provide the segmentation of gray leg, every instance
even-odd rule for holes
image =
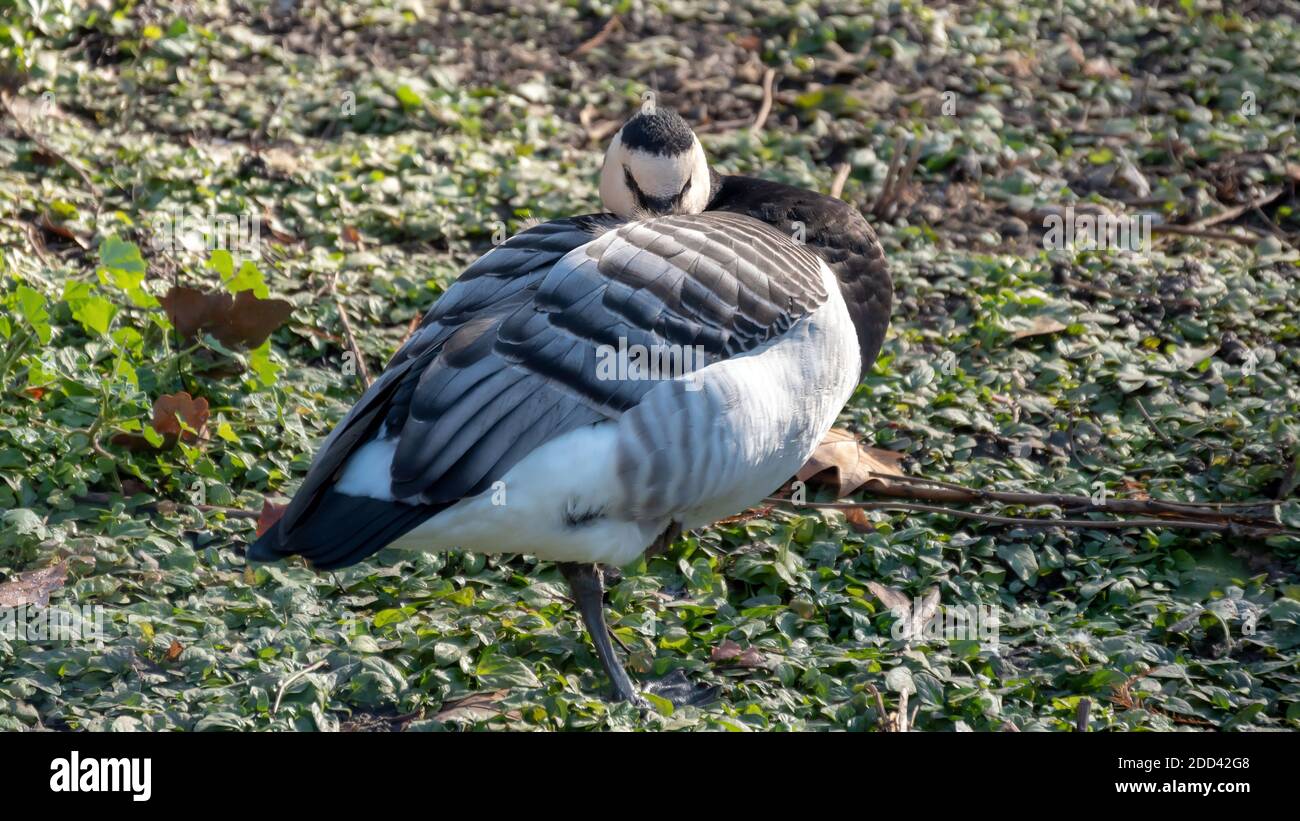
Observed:
[[[603,613],[603,599],[604,589],[601,573],[594,564],[560,563],[559,567],[569,585],[597,654],[604,669],[613,684],[613,701],[638,701],[637,692],[624,668],[615,655]]]

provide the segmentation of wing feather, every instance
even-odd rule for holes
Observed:
[[[604,378],[597,365],[602,346],[699,346],[704,356],[677,362],[689,371],[752,350],[784,332],[828,298],[817,258],[782,234],[747,216],[722,212],[619,223],[608,217],[586,217],[543,224],[520,234],[475,262],[435,305],[387,369],[326,442],[273,538],[279,552],[308,552],[294,539],[295,529],[319,539],[321,528],[303,526],[356,450],[381,435],[397,439],[390,471],[394,514],[408,530],[411,504],[432,509],[485,490],[536,447],[576,428],[621,417],[659,383],[649,379]],[[650,449],[636,471],[667,470],[670,453]],[[328,561],[359,560],[357,549],[309,546]],[[395,528],[377,525],[372,530],[391,540]],[[636,422],[649,427],[648,414]]]

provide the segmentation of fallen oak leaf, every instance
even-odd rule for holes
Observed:
[[[742,649],[737,643],[731,640],[725,640],[711,650],[710,661],[716,664],[728,664],[735,667],[754,668],[767,667],[767,662],[761,653],[752,647]]]
[[[177,441],[192,443],[204,438],[210,413],[207,400],[203,398],[192,398],[188,392],[161,395],[154,403],[151,426],[156,433],[162,436],[162,447],[173,447]],[[145,436],[133,433],[118,433],[112,437],[111,442],[134,451],[147,449],[153,445]]]
[[[64,561],[50,567],[19,574],[9,581],[0,584],[0,607],[17,607],[26,605],[47,606],[52,592],[65,584],[68,571],[68,563]]]
[[[873,532],[877,529],[861,508],[849,508],[844,511],[846,521],[853,532],[860,533],[868,533]]]
[[[1068,326],[1049,316],[1039,316],[1034,318],[1028,327],[1020,328],[1012,332],[1012,339],[1016,341],[1036,336],[1052,334],[1067,330]]]
[[[868,581],[865,585],[872,594],[891,611],[901,611],[901,617],[905,618],[911,614],[911,600],[902,592],[885,586],[875,581]]]
[[[208,401],[204,398],[194,398],[187,392],[182,391],[175,394],[165,394],[159,397],[154,404],[152,425],[157,432],[167,437],[174,437],[187,442],[193,442],[202,438],[210,414]]]
[[[260,299],[251,291],[246,290],[234,295],[222,292],[208,292],[186,286],[174,286],[159,300],[170,320],[182,337],[191,341],[206,331],[227,347],[257,348],[291,316],[294,305],[283,299]]]
[[[288,506],[287,504],[279,504],[268,501],[264,501],[262,509],[258,517],[256,528],[256,536],[260,537],[273,527],[284,514]]]
[[[86,240],[69,227],[52,219],[48,212],[43,212],[36,222],[37,227],[51,234],[76,244],[85,249],[89,249],[90,245]]]
[[[877,476],[903,476],[899,465],[904,457],[901,453],[861,445],[851,432],[838,428],[832,428],[826,435],[805,464],[796,475],[797,480],[807,482],[817,477],[819,483],[837,487],[837,497],[847,497]],[[822,474],[834,470],[834,479],[823,478]]]
[[[433,720],[442,723],[456,720],[479,721],[500,717],[515,719],[521,717],[517,710],[506,711],[497,706],[509,693],[508,688],[492,692],[475,693],[458,700],[445,702],[439,712],[433,716]]]

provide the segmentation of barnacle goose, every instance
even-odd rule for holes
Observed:
[[[248,549],[248,559],[263,562],[298,553],[320,570],[355,564],[389,544],[413,549],[527,553],[560,563],[617,700],[636,699],[636,690],[613,650],[603,616],[603,580],[597,564],[628,564],[649,549],[663,549],[684,530],[704,526],[755,504],[794,474],[825,435],[879,352],[888,323],[893,290],[878,238],[857,210],[837,199],[766,180],[716,174],[691,128],[673,111],[660,106],[630,118],[607,150],[599,182],[605,213],[548,221],[512,237],[473,263],[438,300],[381,375],[324,442],[282,518]],[[691,351],[667,374],[643,367],[602,368],[610,351],[672,352]]]

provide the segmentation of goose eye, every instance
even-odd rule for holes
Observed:
[[[640,190],[632,174],[628,168],[625,165],[623,169],[626,184],[630,190],[639,195],[640,194]]]
[[[677,200],[680,201],[687,194],[691,187],[692,180],[689,176],[683,186],[681,190],[677,196]]]

